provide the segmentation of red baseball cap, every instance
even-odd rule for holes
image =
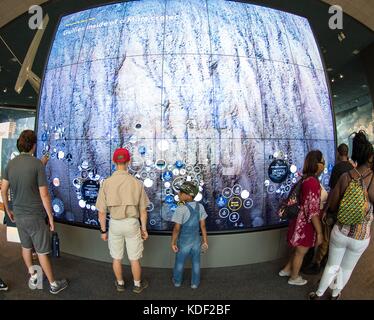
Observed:
[[[128,150],[124,148],[118,148],[114,151],[113,156],[113,162],[118,163],[124,163],[130,161],[130,154]]]

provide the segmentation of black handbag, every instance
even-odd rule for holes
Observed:
[[[278,211],[278,214],[281,219],[285,219],[290,220],[296,218],[299,212],[300,208],[300,195],[303,179],[300,179],[292,188],[287,198],[281,204]]]

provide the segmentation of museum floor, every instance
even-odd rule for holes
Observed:
[[[11,289],[7,292],[0,292],[0,300],[7,299],[56,299],[60,300],[71,299],[75,300],[80,299],[173,299],[219,299],[225,300],[236,299],[262,299],[277,300],[284,299],[301,300],[306,298],[308,292],[312,290],[320,276],[305,276],[309,281],[306,286],[298,287],[288,285],[286,278],[280,278],[277,274],[284,261],[276,261],[237,267],[208,269],[202,269],[202,281],[199,290],[193,290],[187,285],[191,275],[186,272],[186,280],[181,288],[174,288],[171,282],[171,269],[144,268],[143,272],[150,284],[148,289],[138,295],[131,292],[130,271],[126,266],[124,272],[127,282],[126,291],[120,294],[114,289],[111,265],[107,263],[98,262],[69,255],[63,253],[61,258],[53,260],[57,277],[66,277],[70,283],[70,287],[56,296],[50,295],[47,289],[34,291],[28,288],[26,271],[22,261],[19,244],[6,243],[5,227],[0,224],[0,275],[8,284]],[[343,292],[342,299],[346,300],[365,299],[374,299],[374,245],[372,243],[359,262],[347,286]]]

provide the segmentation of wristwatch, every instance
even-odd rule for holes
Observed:
[[[107,232],[108,231],[103,231],[100,227],[100,233],[102,234],[106,234]]]

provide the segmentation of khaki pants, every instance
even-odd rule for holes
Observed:
[[[112,258],[118,260],[122,260],[124,253],[125,245],[127,251],[128,259],[134,261],[142,258],[143,246],[143,241],[141,237],[140,226],[139,220],[135,218],[126,218],[128,219],[119,220],[111,219],[109,229],[108,243],[110,254]]]

